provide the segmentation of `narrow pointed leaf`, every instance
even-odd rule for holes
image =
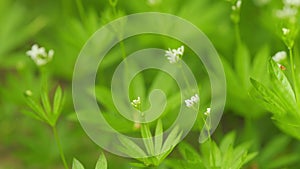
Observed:
[[[83,165],[76,159],[74,158],[73,160],[72,169],[84,169]]]
[[[131,156],[132,157],[145,157],[146,155],[146,153],[137,145],[129,139],[123,136],[120,136],[119,139],[123,146],[122,145],[123,149],[123,153],[127,153],[126,154]]]
[[[161,119],[159,119],[156,126],[155,135],[155,155],[159,155],[161,152],[162,145],[163,141],[163,128]]]
[[[141,135],[142,135],[145,146],[149,156],[150,154],[151,156],[154,155],[154,148],[152,135],[148,124],[142,124],[141,127]]]
[[[107,169],[107,161],[105,156],[103,152],[101,152],[100,156],[96,164],[96,165],[95,169]]]
[[[55,92],[53,103],[53,112],[56,116],[60,116],[59,115],[61,112],[63,105],[63,95],[62,88],[59,86],[58,86]]]

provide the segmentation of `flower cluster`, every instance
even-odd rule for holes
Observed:
[[[49,50],[48,53],[46,51],[44,47],[40,47],[36,44],[34,44],[31,49],[32,50],[27,51],[26,54],[31,57],[31,59],[35,62],[37,66],[42,66],[46,64],[52,60],[54,53],[54,51],[53,50]]]
[[[165,52],[165,56],[167,56],[167,58],[171,64],[177,63],[183,55],[184,51],[184,46],[182,46],[177,49],[170,49],[170,48]]]
[[[283,0],[284,7],[283,8],[283,9],[277,11],[276,14],[278,18],[286,19],[290,19],[294,20],[298,12],[298,9],[297,9],[300,5],[300,0]]]
[[[187,107],[191,107],[195,104],[199,102],[199,98],[198,94],[195,94],[195,95],[190,98],[191,99],[187,99],[186,98],[185,103]]]
[[[138,108],[140,108],[138,107],[142,104],[141,103],[140,97],[137,97],[137,99],[133,100],[131,103],[133,107]]]

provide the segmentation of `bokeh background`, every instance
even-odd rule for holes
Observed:
[[[220,124],[212,138],[218,142],[226,133],[234,130],[237,134],[237,142],[250,141],[252,146],[249,150],[259,154],[244,168],[255,169],[288,168],[297,169],[300,164],[300,142],[278,130],[272,121],[270,113],[266,111],[251,99],[248,93],[251,88],[249,77],[254,76],[264,79],[267,71],[266,64],[256,61],[263,57],[268,59],[278,51],[286,49],[278,34],[280,30],[278,21],[274,16],[275,11],[282,8],[282,1],[260,0],[244,0],[242,4],[239,28],[240,38],[246,48],[242,54],[237,52],[236,26],[230,18],[232,11],[232,4],[224,0],[119,0],[115,9],[110,4],[108,0],[89,0],[85,1],[77,0],[0,0],[0,7],[0,165],[0,169],[21,169],[25,168],[36,169],[55,169],[63,168],[51,130],[48,126],[23,114],[22,111],[27,108],[23,94],[25,90],[30,89],[35,93],[39,92],[41,84],[38,71],[36,66],[25,53],[36,43],[55,51],[54,59],[48,66],[52,86],[59,84],[63,87],[67,99],[60,119],[58,123],[58,129],[69,165],[74,157],[78,159],[88,168],[93,168],[100,152],[101,148],[91,141],[85,133],[78,122],[73,108],[71,90],[73,68],[77,57],[81,49],[90,36],[102,26],[118,17],[134,13],[154,11],[173,14],[188,20],[204,32],[214,45],[223,62],[227,79],[227,99],[226,108]],[[124,41],[125,48],[128,53],[147,47],[158,47],[163,49],[179,47],[180,43],[166,37],[147,36],[138,37]],[[200,61],[194,61],[193,53],[187,49],[187,54],[192,56],[183,59],[195,70],[203,69],[199,72],[194,72],[199,78],[201,101],[200,112],[204,112],[209,105],[209,82],[204,69]],[[99,93],[103,92],[101,86],[108,86],[113,70],[121,59],[121,51],[116,47],[108,57],[101,69],[99,87]],[[106,152],[109,168],[131,168],[130,163],[132,159],[122,158]],[[117,117],[108,115],[113,124],[118,128],[122,128],[127,133],[135,133],[131,123],[121,120]],[[197,150],[199,149],[198,137],[199,129],[196,124],[194,129],[185,140]],[[152,81],[148,76],[153,77],[157,72],[148,71],[143,75],[145,83],[144,88],[149,87]],[[176,148],[167,160],[181,158]],[[248,55],[248,60],[238,59],[237,55]],[[174,119],[176,114],[168,113],[169,119]],[[240,67],[245,68],[246,75],[240,72]],[[168,92],[176,91],[176,87]],[[169,107],[170,112],[174,109]]]

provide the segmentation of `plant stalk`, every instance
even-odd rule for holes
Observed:
[[[52,129],[54,135],[57,145],[57,146],[59,150],[62,161],[65,168],[65,169],[69,169],[69,168],[65,159],[65,156],[63,150],[61,146],[60,140],[55,126],[53,126]]]

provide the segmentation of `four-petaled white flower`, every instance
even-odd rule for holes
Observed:
[[[206,112],[204,112],[204,115],[209,116],[211,112],[211,108],[207,108]]]
[[[167,58],[171,64],[177,63],[180,59],[181,56],[183,56],[184,50],[184,46],[182,46],[177,49],[170,49],[170,48],[165,52],[165,56],[167,56]]]
[[[272,57],[273,60],[278,63],[286,59],[287,55],[288,54],[284,51],[280,51],[278,52],[273,56]]]
[[[46,64],[52,60],[54,53],[54,51],[52,49],[48,51],[48,54],[46,51],[44,47],[40,47],[36,44],[34,44],[31,49],[32,50],[27,51],[26,54],[31,57],[31,59],[35,62],[37,66],[42,66]]]
[[[185,103],[187,107],[191,107],[195,104],[199,102],[199,98],[198,94],[195,94],[195,95],[190,98],[191,99],[187,99],[186,98]]]
[[[133,107],[138,108],[139,108],[139,107],[141,103],[140,97],[137,97],[137,99],[133,100],[131,103]]]

